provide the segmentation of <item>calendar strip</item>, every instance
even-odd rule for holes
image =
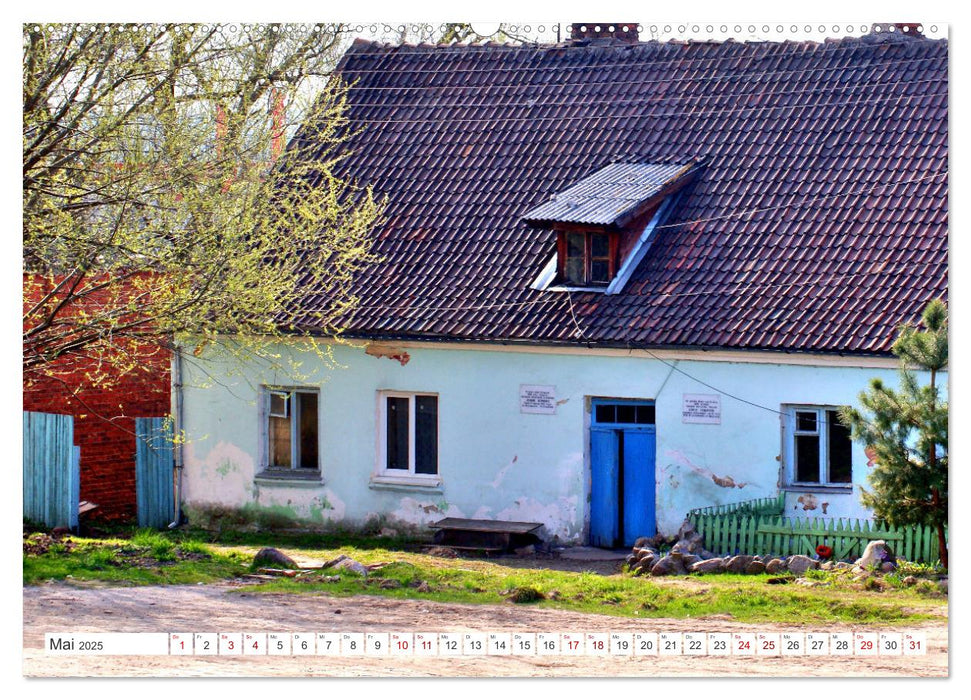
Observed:
[[[52,655],[78,655],[293,656],[369,656],[373,657],[450,656],[730,656],[749,657],[824,656],[902,656],[927,654],[926,635],[920,632],[683,632],[422,632],[241,632],[210,633],[188,632],[157,633],[45,633],[45,651]]]

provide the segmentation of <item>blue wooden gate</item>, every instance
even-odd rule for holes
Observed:
[[[655,468],[656,438],[654,420],[654,405],[650,402],[597,400],[593,401],[593,417],[591,425],[591,482],[590,541],[593,546],[607,547],[630,546],[638,537],[656,534],[656,501]]]
[[[73,416],[30,412],[23,412],[23,517],[50,527],[61,527],[76,528],[78,524],[78,510],[80,487],[80,450],[73,445]]]
[[[171,421],[164,418],[135,418],[136,437],[136,497],[138,526],[161,528],[171,523],[174,517],[173,475],[174,471],[173,452],[173,437]]]

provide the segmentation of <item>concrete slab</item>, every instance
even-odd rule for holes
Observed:
[[[603,549],[592,547],[580,546],[557,550],[560,558],[573,560],[586,561],[610,561],[621,560],[631,553],[630,549],[616,550]]]

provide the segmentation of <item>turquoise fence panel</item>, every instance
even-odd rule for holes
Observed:
[[[31,521],[51,527],[78,527],[78,513],[80,472],[79,465],[79,449],[73,446],[73,416],[30,412],[23,412],[23,516]]]
[[[136,497],[138,526],[161,528],[171,523],[174,517],[173,475],[174,471],[173,452],[173,436],[171,422],[164,418],[137,418],[135,422],[136,436]]]

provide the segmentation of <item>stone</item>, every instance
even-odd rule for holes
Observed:
[[[398,531],[392,528],[384,527],[379,532],[378,536],[382,538],[395,538],[399,536]]]
[[[880,566],[881,571],[885,573],[890,573],[897,568],[896,563],[888,561],[884,561]]]
[[[431,588],[427,581],[421,581],[415,589],[419,592],[426,593],[431,591]]]
[[[835,562],[834,567],[835,570],[848,570],[852,568],[852,565],[847,562]]]
[[[703,548],[696,554],[704,560],[710,559],[719,558],[718,555]]]
[[[787,569],[792,573],[798,576],[800,576],[810,569],[816,569],[818,566],[818,562],[810,557],[803,555],[795,555],[788,558]]]
[[[679,540],[685,539],[692,535],[697,534],[694,525],[690,521],[685,519],[679,529],[677,537],[678,541]]]
[[[651,576],[678,575],[682,575],[687,573],[681,553],[673,552],[662,558],[651,568]]]
[[[869,541],[862,556],[854,562],[856,565],[864,568],[880,568],[884,562],[891,562],[896,564],[896,560],[891,549],[887,546],[885,541],[881,540]]]
[[[725,566],[724,559],[720,558],[711,558],[693,563],[690,567],[690,572],[703,574],[710,573],[721,573],[725,571]]]
[[[948,578],[944,577],[946,578],[942,578],[938,581],[938,585],[941,591],[946,595],[948,592]]]
[[[732,557],[725,562],[726,570],[731,573],[742,574],[748,566],[755,558],[751,555],[737,555]]]
[[[336,564],[333,568],[343,570],[355,572],[363,576],[367,576],[369,570],[364,565],[350,558],[345,558]]]
[[[903,578],[902,581],[903,585],[912,586],[917,584],[918,580],[915,576],[910,575]]]
[[[827,560],[820,563],[819,568],[826,571],[833,570],[834,568],[834,564],[831,560]]]
[[[648,555],[637,562],[635,569],[643,573],[649,573],[660,558],[653,555]]]
[[[253,563],[255,567],[262,568],[297,569],[300,568],[296,561],[275,548],[263,548],[258,551],[254,557]]]
[[[641,548],[635,548],[633,552],[635,556],[638,560],[645,558],[643,557],[652,556],[657,557],[658,553],[655,549],[647,547]]]
[[[682,560],[684,565],[686,569],[690,569],[692,565],[701,561],[702,561],[701,557],[691,554],[682,554]]]
[[[766,570],[766,566],[762,561],[754,560],[746,567],[745,572],[746,574],[755,575],[764,573]]]
[[[631,570],[635,566],[638,561],[637,557],[633,552],[625,557],[625,563]]]
[[[633,547],[635,550],[646,547],[650,546],[652,538],[644,537],[638,537],[634,542]]]
[[[765,569],[766,573],[773,574],[778,574],[786,571],[786,567],[784,562],[778,558],[774,558],[769,561],[766,565]]]

